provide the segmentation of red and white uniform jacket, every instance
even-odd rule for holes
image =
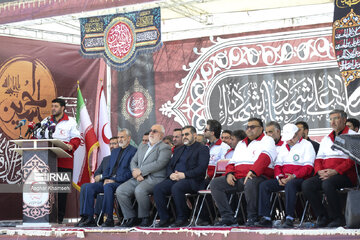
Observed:
[[[62,140],[64,143],[72,145],[73,149],[72,151],[67,151],[72,157],[72,158],[58,158],[58,167],[70,169],[73,169],[73,154],[80,144],[81,140],[80,139],[80,134],[77,128],[77,124],[75,120],[64,113],[63,118],[59,120],[57,124],[56,125],[54,133],[52,134],[52,138]],[[42,125],[46,123],[48,120],[48,118],[45,118],[41,123]],[[48,129],[46,129],[45,134],[45,138],[48,138],[48,133],[49,135]],[[49,122],[54,122],[54,119],[52,115]],[[40,138],[40,133],[38,132],[36,137]]]
[[[257,139],[255,139],[249,143],[249,139],[246,138],[238,143],[233,156],[226,168],[226,173],[233,173],[237,179],[244,178],[251,169],[257,176],[263,175],[272,178],[273,176],[273,172],[274,164],[277,154],[275,143],[272,137],[266,136],[262,133]]]
[[[280,147],[276,161],[274,171],[275,176],[280,178],[287,177],[286,174],[294,174],[298,178],[306,178],[310,177],[312,172],[316,154],[313,147],[311,143],[305,139],[301,138],[295,145],[290,148],[289,144],[284,144]]]
[[[314,166],[315,174],[320,170],[327,169],[332,169],[336,170],[339,174],[343,175],[347,175],[354,184],[356,184],[356,174],[354,165],[354,161],[350,159],[348,155],[339,150],[334,150],[330,147],[333,145],[335,139],[335,135],[334,131],[327,136],[323,138],[320,144],[319,150],[316,158]],[[357,133],[345,126],[344,130],[342,131],[340,135],[345,134],[355,134]]]
[[[274,144],[276,145],[276,149],[278,155],[279,153],[279,152],[282,146],[286,144],[284,141],[282,141],[281,137],[279,141],[277,142],[279,143]]]
[[[235,149],[231,148],[227,151],[227,152],[224,157],[224,159],[232,159]]]
[[[225,159],[225,155],[228,151],[230,148],[231,147],[227,144],[221,141],[221,139],[218,139],[210,148],[210,159],[209,161],[207,173],[208,177],[212,178],[214,174],[215,168],[218,160],[223,159]]]

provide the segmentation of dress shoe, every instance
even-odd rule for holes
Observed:
[[[315,226],[317,228],[322,228],[327,227],[327,226],[329,223],[330,222],[328,218],[326,217],[328,216],[321,215],[323,216],[319,216]]]
[[[293,228],[294,226],[294,222],[293,224],[294,221],[288,218],[287,217],[285,221],[281,226],[281,228]]]
[[[88,217],[86,216],[82,216],[79,222],[74,225],[75,227],[79,227],[79,225],[86,221]]]
[[[272,226],[272,221],[267,219],[264,217],[263,216],[260,220],[260,221],[254,223],[254,226],[259,227],[267,227],[271,228]]]
[[[156,225],[155,223],[155,227],[158,228],[162,228],[169,227],[171,225],[170,220],[160,220]]]
[[[134,217],[136,218],[131,218],[127,220],[124,224],[121,225],[121,227],[132,227],[137,226],[139,221],[138,222],[138,218]]]
[[[114,220],[112,219],[107,218],[105,222],[100,226],[102,227],[114,227]]]
[[[97,226],[95,221],[93,217],[88,217],[85,221],[79,224],[78,227],[93,227]]]
[[[141,227],[148,227],[153,223],[151,222],[149,217],[144,217],[146,218],[142,218],[142,220],[140,224],[138,225]]]
[[[236,218],[231,219],[227,219],[225,218],[220,221],[214,224],[214,226],[229,226],[236,225],[237,223],[235,219]]]
[[[346,225],[345,219],[341,218],[337,218],[331,222],[326,226],[329,228],[334,228],[341,227]]]
[[[172,224],[169,226],[173,228],[181,227],[185,227],[189,225],[189,221],[187,220],[183,220],[179,219],[181,220],[177,220]]]
[[[248,218],[245,224],[245,226],[250,227],[251,227],[255,226],[256,221],[257,223],[257,218],[255,217],[251,218]]]
[[[210,224],[210,222],[206,220],[199,218],[197,222],[196,221],[196,226],[209,226]]]

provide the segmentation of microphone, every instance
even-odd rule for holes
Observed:
[[[24,120],[19,121],[18,125],[15,127],[15,130],[25,125],[26,121],[26,119],[22,119]]]
[[[33,132],[35,125],[35,123],[33,122],[29,122],[27,132],[25,134],[25,138],[28,134],[29,135]]]
[[[44,138],[45,140],[45,132],[49,125],[49,122],[47,122],[43,124],[40,128],[41,129],[40,134],[43,140]]]
[[[32,131],[33,132],[37,131],[41,126],[41,123],[39,122],[37,123],[36,123]]]
[[[55,123],[51,123],[48,127],[49,135],[49,139],[52,139],[52,135],[55,131],[56,125]]]

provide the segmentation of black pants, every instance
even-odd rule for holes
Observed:
[[[65,193],[58,193],[58,223],[62,223],[65,215],[66,210],[67,196],[69,194]],[[72,169],[70,169],[58,167],[58,172],[67,172],[72,174]],[[70,183],[71,185],[71,182]]]
[[[337,190],[347,187],[352,187],[353,185],[349,178],[345,175],[337,174],[325,180],[321,180],[318,175],[310,178],[304,181],[302,185],[302,190],[304,195],[311,205],[316,217],[321,216],[329,216],[331,219],[342,218],[343,216],[342,212],[340,196]],[[325,195],[328,203],[329,211],[328,213],[325,207],[322,203],[322,190]]]
[[[244,191],[247,204],[247,213],[248,219],[253,218],[251,219],[257,218],[258,214],[258,194],[259,184],[267,178],[263,176],[256,177],[248,180],[245,186],[244,183],[245,178],[238,179],[234,186],[229,185],[226,180],[226,176],[222,176],[214,179],[210,182],[210,187],[212,196],[215,201],[220,213],[221,217],[224,219],[234,219],[234,213],[228,201],[227,194],[229,192],[239,191],[238,192]]]

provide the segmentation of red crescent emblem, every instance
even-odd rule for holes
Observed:
[[[102,131],[102,138],[104,142],[104,143],[109,144],[110,142],[110,141],[105,135],[104,131],[105,127],[108,123],[107,123],[103,126]]]

